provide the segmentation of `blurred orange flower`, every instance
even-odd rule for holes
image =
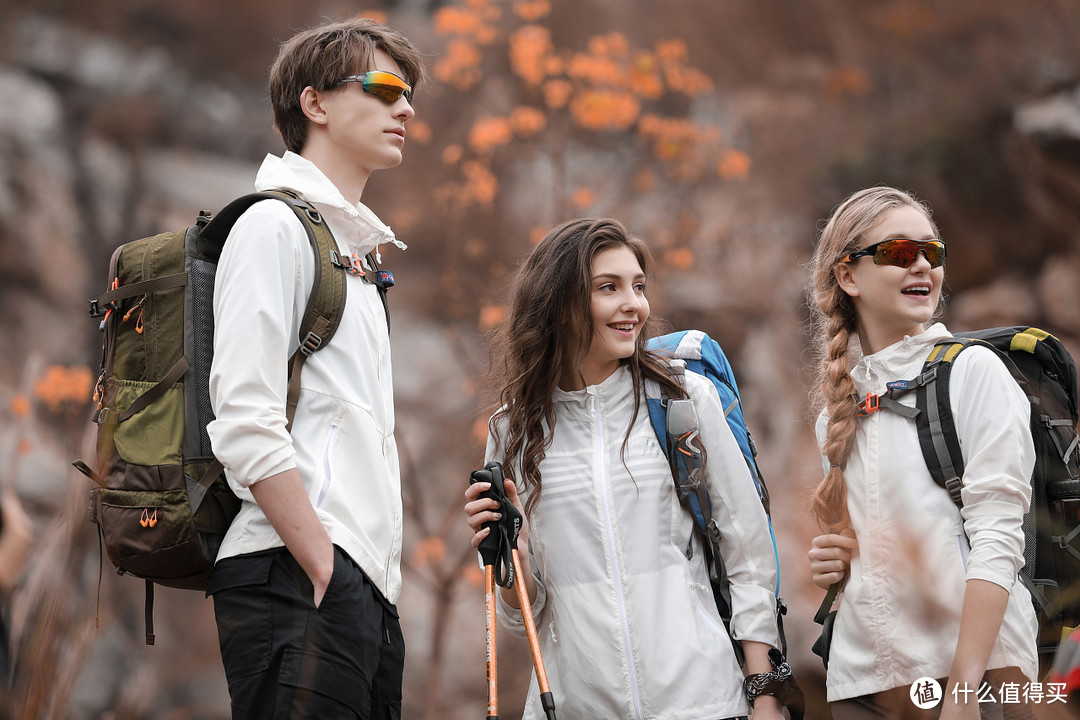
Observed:
[[[469,132],[468,141],[470,146],[479,153],[491,152],[496,147],[507,144],[512,140],[511,126],[507,118],[501,117],[484,117],[475,122]]]
[[[713,90],[713,82],[706,74],[698,70],[679,65],[666,66],[664,71],[667,84],[672,89],[689,96],[698,95]]]
[[[538,244],[548,232],[548,228],[541,226],[534,226],[529,233],[529,244],[534,246]]]
[[[437,34],[442,35],[469,35],[475,33],[481,25],[481,18],[475,13],[460,7],[450,6],[443,6],[434,12],[434,27]]]
[[[407,136],[410,141],[422,144],[427,144],[432,140],[433,134],[432,128],[430,124],[422,120],[413,119],[408,125]]]
[[[638,130],[641,135],[653,141],[653,153],[660,161],[669,164],[669,173],[686,180],[696,179],[704,169],[704,159],[714,153],[720,141],[721,133],[718,127],[710,125],[702,126],[687,118],[660,117],[651,113],[642,117],[638,124]]]
[[[464,202],[469,203],[476,203],[482,205],[491,205],[498,191],[499,184],[497,179],[487,166],[477,161],[464,162],[463,171],[466,181]]]
[[[445,557],[446,548],[444,540],[437,536],[429,536],[418,543],[413,552],[412,561],[414,566],[421,568],[442,563]]]
[[[444,164],[451,165],[455,164],[461,159],[463,152],[463,148],[457,144],[450,144],[445,147],[442,153],[442,160]]]
[[[629,80],[624,68],[617,62],[609,57],[599,56],[594,54],[576,53],[570,60],[566,70],[567,76],[572,79],[586,82],[594,86],[622,87],[628,84]]]
[[[658,99],[664,92],[664,83],[658,72],[658,65],[654,56],[648,53],[639,53],[634,59],[630,67],[629,78],[630,89],[637,95],[650,99]]]
[[[377,23],[385,25],[387,24],[387,17],[386,13],[380,10],[371,9],[359,12],[356,17],[361,18],[367,18]]]
[[[477,588],[484,588],[486,580],[485,571],[477,564],[469,564],[462,567],[460,571],[462,578],[470,585]]]
[[[28,455],[31,451],[33,446],[29,439],[25,438],[20,438],[18,445],[17,452],[18,456],[23,456]]]
[[[640,114],[640,103],[634,96],[628,93],[608,90],[594,90],[580,93],[574,97],[570,107],[574,120],[582,127],[592,130],[625,130],[631,127]]]
[[[566,106],[573,91],[573,87],[571,83],[562,79],[552,79],[543,84],[543,90],[546,104],[553,109],[560,109]]]
[[[527,22],[532,23],[549,14],[551,10],[551,3],[547,0],[515,0],[512,7],[514,12],[521,18]]]
[[[482,74],[479,68],[482,58],[480,50],[472,43],[466,40],[454,39],[447,44],[446,54],[435,63],[432,70],[435,78],[443,82],[447,82],[460,90],[467,90],[481,80]]]
[[[578,187],[572,194],[571,202],[576,209],[583,209],[591,205],[595,202],[596,196],[594,191],[588,188],[582,187]]]
[[[479,416],[473,423],[470,434],[474,441],[481,444],[485,443],[489,434],[488,420]]]
[[[625,36],[618,32],[612,32],[602,35],[593,36],[589,39],[588,46],[589,52],[595,55],[606,55],[616,57],[624,56],[629,52],[628,42]]]
[[[530,86],[540,85],[546,77],[547,58],[553,53],[550,31],[542,26],[529,24],[520,28],[509,37],[509,53],[512,70]]]
[[[24,419],[29,415],[30,409],[30,401],[26,396],[21,394],[15,396],[11,401],[10,406],[10,410],[13,416],[17,419]]]
[[[737,150],[729,148],[722,153],[718,166],[718,171],[721,177],[727,180],[745,180],[749,175],[751,167],[751,159],[747,153]]]
[[[479,320],[478,324],[481,332],[488,332],[498,325],[505,318],[507,309],[505,305],[501,304],[497,304],[493,305],[489,304],[481,307],[479,315]]]
[[[664,62],[680,62],[686,60],[688,56],[688,51],[686,43],[680,39],[672,39],[657,42],[655,48],[657,56]]]
[[[46,371],[44,376],[34,383],[33,395],[43,402],[50,411],[59,412],[67,407],[84,405],[88,401],[93,383],[93,376],[89,368],[82,366],[69,367],[57,366],[50,366]]]
[[[667,250],[664,256],[665,263],[674,269],[684,271],[690,269],[694,264],[695,256],[692,250],[686,247],[678,247]]]
[[[546,115],[538,109],[526,106],[519,106],[512,111],[509,120],[511,127],[516,134],[522,137],[530,137],[543,130],[546,125]]]

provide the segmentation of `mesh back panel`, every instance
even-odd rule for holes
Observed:
[[[194,384],[195,419],[199,430],[199,456],[211,456],[211,447],[206,427],[214,418],[211,407],[208,386],[211,362],[213,357],[213,343],[214,323],[212,307],[216,264],[194,258],[189,258],[189,283],[191,295],[191,314],[189,319],[193,333],[194,345],[190,359],[192,366],[192,380]]]

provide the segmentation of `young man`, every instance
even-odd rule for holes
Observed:
[[[234,718],[399,718],[404,645],[394,603],[399,595],[402,516],[387,324],[381,297],[357,264],[347,279],[347,303],[334,339],[310,357],[303,368],[299,399],[290,433],[286,420],[287,362],[300,345],[299,328],[314,277],[314,256],[302,224],[284,202],[267,200],[256,203],[236,222],[219,263],[214,300],[215,342],[210,391],[216,418],[208,427],[213,447],[243,505],[224,540],[210,584]],[[256,190],[286,189],[314,205],[333,233],[342,257],[358,260],[381,243],[399,241],[359,199],[372,172],[397,166],[402,158],[413,87],[425,78],[420,53],[405,37],[370,20],[358,19],[303,31],[284,44],[271,70],[269,86],[275,122],[289,152],[266,158],[256,177]]]

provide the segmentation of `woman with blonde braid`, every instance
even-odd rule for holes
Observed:
[[[1030,435],[1028,402],[1003,364],[987,349],[975,346],[957,357],[951,379],[952,410],[966,461],[962,515],[946,491],[934,482],[923,460],[914,421],[895,412],[859,410],[860,399],[885,394],[890,383],[914,379],[935,342],[951,333],[935,322],[944,276],[945,246],[926,206],[907,193],[883,186],[856,192],[836,208],[822,232],[815,251],[809,288],[820,361],[816,394],[821,411],[816,429],[825,475],[814,496],[813,513],[826,533],[814,539],[809,555],[813,582],[823,588],[842,581],[844,590],[833,633],[827,675],[828,698],[835,720],[914,717],[973,718],[992,707],[1006,716],[1031,716],[1020,691],[1037,678],[1036,623],[1029,593],[1016,576],[1023,563],[1023,517],[1029,506],[1034,450]],[[915,682],[930,678],[940,683],[938,706],[920,711],[909,694]],[[995,694],[996,704],[978,702],[983,682]],[[900,403],[914,406],[915,392],[900,395]],[[1003,685],[1010,703],[1001,703]]]

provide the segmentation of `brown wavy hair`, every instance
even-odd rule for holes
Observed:
[[[857,421],[857,406],[854,383],[850,374],[852,340],[857,336],[858,320],[852,299],[839,286],[833,271],[840,259],[860,248],[866,232],[877,225],[884,213],[895,208],[912,207],[925,214],[937,236],[938,230],[932,219],[930,208],[911,193],[883,186],[856,191],[837,206],[827,221],[816,244],[807,290],[811,312],[811,324],[818,364],[813,403],[815,410],[825,409],[828,416],[826,439],[822,451],[831,466],[813,495],[811,509],[819,524],[831,531],[839,531],[850,525],[846,501],[847,491],[844,470],[853,448]]]
[[[632,251],[646,276],[650,276],[652,261],[647,245],[616,220],[604,218],[586,218],[568,221],[552,229],[533,250],[519,270],[513,283],[508,315],[495,332],[491,346],[495,355],[494,367],[500,389],[498,408],[489,425],[508,466],[520,469],[519,487],[530,490],[526,510],[530,515],[539,500],[541,489],[540,465],[551,442],[556,420],[554,393],[566,373],[576,373],[575,384],[585,386],[580,367],[594,337],[590,306],[593,259],[602,250],[625,246]],[[629,368],[634,388],[634,408],[623,449],[639,411],[644,379],[653,379],[665,386],[672,397],[685,397],[684,391],[669,375],[667,362],[644,347],[657,323],[651,314],[638,335],[634,354],[621,362]],[[501,432],[494,431],[504,421]]]

